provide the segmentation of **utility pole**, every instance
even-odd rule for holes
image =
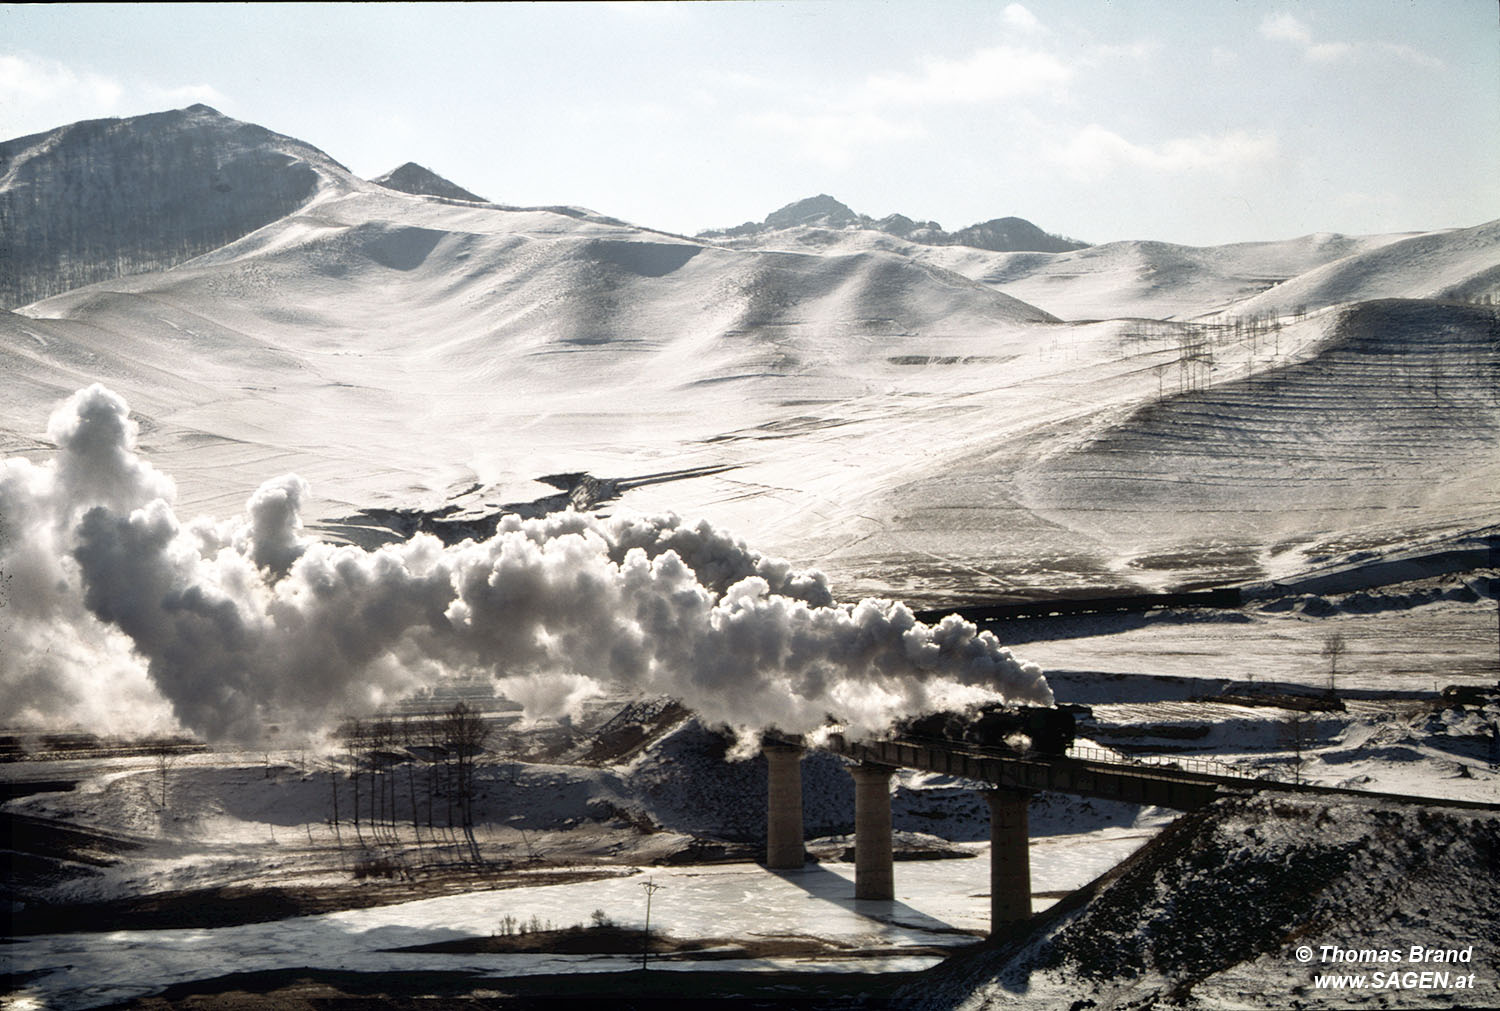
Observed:
[[[654,883],[653,879],[648,879],[648,881],[641,884],[646,893],[646,902],[645,935],[642,957],[642,969],[646,971],[649,952],[650,936],[650,921],[651,899],[655,892],[662,887]]]

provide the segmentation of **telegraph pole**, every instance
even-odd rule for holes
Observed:
[[[653,880],[649,879],[640,885],[646,892],[646,902],[645,935],[642,957],[642,969],[646,971],[649,952],[650,934],[650,919],[651,899],[655,892],[663,886],[655,884]]]

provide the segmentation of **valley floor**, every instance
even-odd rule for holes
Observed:
[[[669,707],[640,709],[641,746],[604,764],[578,764],[581,753],[598,754],[610,708],[577,726],[513,729],[483,772],[473,850],[457,832],[398,824],[396,830],[330,823],[330,784],[348,791],[348,768],[301,752],[183,754],[170,769],[169,804],[158,804],[160,769],[149,755],[69,758],[58,751],[0,765],[10,852],[11,941],[0,949],[10,988],[0,1008],[92,1008],[130,1000],[151,1008],[309,1006],[342,994],[397,1008],[418,992],[499,1001],[610,991],[647,1001],[675,991],[708,999],[797,995],[805,1006],[882,1006],[895,987],[979,942],[988,929],[988,823],[974,784],[909,771],[898,776],[892,801],[899,853],[894,903],[853,900],[851,781],[833,756],[813,754],[803,763],[810,862],[801,872],[771,872],[756,864],[765,800],[754,762],[726,762],[721,741]],[[1500,803],[1494,733],[1500,714],[1484,652],[1493,642],[1494,602],[1485,595],[1471,601],[1437,599],[1387,612],[1353,613],[1349,596],[1221,615],[1176,613],[1055,619],[1013,625],[1019,655],[1042,658],[1059,699],[1088,705],[1078,744],[1140,761],[1217,762],[1250,774],[1438,798]],[[1031,805],[1032,908],[1039,914],[1120,864],[1174,821],[1172,811],[1041,795]],[[645,882],[656,884],[650,929],[676,951],[658,951],[644,977],[635,952],[545,950],[556,932],[599,919],[633,931],[645,926]],[[1312,710],[1297,741],[1287,737],[1302,701],[1319,698],[1327,672],[1316,646],[1335,627],[1355,643],[1340,681],[1342,709]],[[528,952],[401,950],[448,941],[482,946],[524,933],[536,936]],[[1478,703],[1444,702],[1432,689],[1457,682],[1480,692]],[[395,778],[401,805],[422,774],[414,762]]]

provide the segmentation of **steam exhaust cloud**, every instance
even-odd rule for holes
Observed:
[[[570,512],[533,520],[505,517],[493,538],[446,547],[426,534],[373,550],[329,544],[304,537],[299,514],[310,488],[296,475],[267,481],[249,498],[244,517],[182,523],[172,508],[174,485],[136,452],[136,428],[124,399],[97,384],[74,395],[53,414],[48,430],[60,453],[45,464],[0,459],[1,571],[12,576],[4,650],[0,652],[1,718],[45,717],[94,695],[118,711],[157,695],[180,724],[212,740],[256,740],[272,720],[288,731],[316,735],[344,715],[393,699],[449,674],[486,672],[533,717],[564,714],[607,682],[637,692],[675,696],[709,722],[798,733],[815,730],[831,713],[857,732],[877,730],[896,718],[982,698],[1047,705],[1053,698],[1039,667],[1017,661],[994,637],[953,616],[931,626],[916,621],[905,604],[879,599],[837,604],[823,576],[759,554],[720,530],[667,515],[602,518]],[[88,668],[45,660],[65,637]]]

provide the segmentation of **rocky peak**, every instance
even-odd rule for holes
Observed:
[[[370,181],[387,188],[415,195],[428,195],[452,199],[480,202],[488,202],[485,198],[477,195],[414,162],[408,162]]]

